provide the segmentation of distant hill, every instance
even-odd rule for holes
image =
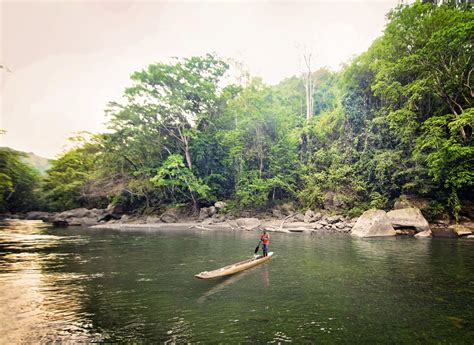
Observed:
[[[27,153],[25,152],[23,153],[27,156],[23,157],[23,161],[29,164],[39,171],[39,172],[43,173],[48,169],[51,167],[51,160],[47,158],[39,156],[31,152]]]
[[[18,152],[18,153],[22,154],[22,161],[30,165],[43,174],[45,171],[51,167],[51,160],[47,158],[39,156],[31,152],[25,152],[17,150],[11,149],[9,148],[10,150]]]

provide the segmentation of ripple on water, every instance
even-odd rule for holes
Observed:
[[[1,343],[147,341],[162,343],[224,343],[229,342],[276,343],[293,342],[350,343],[356,334],[360,343],[408,343],[424,341],[428,343],[472,343],[471,321],[474,317],[470,303],[472,299],[474,247],[465,241],[426,241],[387,239],[359,240],[346,236],[317,236],[273,234],[272,249],[279,254],[269,263],[230,278],[213,281],[201,281],[193,277],[197,272],[238,261],[255,248],[255,233],[177,233],[103,232],[75,228],[53,229],[38,224],[17,222],[7,229],[0,226],[0,324]]]

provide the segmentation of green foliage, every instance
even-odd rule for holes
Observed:
[[[457,218],[464,199],[471,200],[474,181],[474,149],[472,136],[474,120],[473,87],[473,69],[474,13],[471,7],[450,2],[438,5],[417,1],[411,4],[401,4],[390,12],[383,36],[379,37],[366,52],[357,57],[338,73],[323,69],[313,72],[314,115],[306,121],[305,85],[303,76],[293,76],[274,86],[267,85],[259,79],[252,79],[244,86],[222,85],[228,64],[213,55],[174,60],[171,64],[156,63],[132,74],[132,85],[125,90],[123,101],[109,103],[110,132],[96,137],[94,143],[70,150],[52,164],[45,181],[46,200],[52,208],[69,208],[93,203],[94,196],[128,203],[135,209],[151,209],[172,203],[192,203],[195,209],[221,199],[227,199],[231,208],[268,207],[286,201],[299,202],[300,206],[314,208],[333,207],[329,200],[352,216],[358,215],[368,208],[387,208],[404,192],[436,200],[426,213],[433,217],[446,208]],[[2,174],[0,190],[4,195],[12,189],[12,180]]]
[[[444,213],[446,209],[446,206],[442,203],[436,200],[432,200],[427,208],[421,210],[426,219],[430,222],[434,221],[436,218]]]
[[[199,178],[195,176],[192,172],[185,164],[182,156],[175,154],[168,157],[157,171],[156,175],[150,180],[155,186],[161,188],[166,195],[174,202],[191,201],[197,207],[198,199],[205,202],[210,196],[210,188]]]
[[[98,146],[79,139],[76,147],[66,152],[58,158],[52,161],[52,167],[46,171],[42,187],[44,201],[48,209],[59,211],[69,209],[91,205],[91,201],[85,191],[86,185],[93,175],[95,170],[95,161],[99,153]]]
[[[0,148],[0,212],[10,211],[11,212],[23,212],[31,210],[39,206],[38,196],[39,174],[35,169],[28,165],[22,162],[22,155],[16,151],[6,148]]]

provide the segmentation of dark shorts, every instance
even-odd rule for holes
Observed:
[[[263,244],[262,247],[264,253],[268,253],[268,245]]]

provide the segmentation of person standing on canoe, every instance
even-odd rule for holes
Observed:
[[[264,257],[268,256],[269,239],[269,235],[264,229],[262,236],[261,234],[260,240],[262,244],[263,254]]]

